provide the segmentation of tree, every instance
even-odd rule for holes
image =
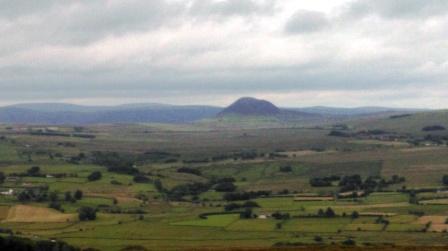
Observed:
[[[232,192],[236,190],[236,186],[233,183],[229,182],[223,182],[225,183],[220,183],[215,186],[215,190],[218,192]]]
[[[448,186],[448,175],[444,175],[442,179],[443,183],[443,184]]]
[[[178,169],[177,168],[177,172],[182,173],[188,173],[193,174],[199,176],[201,176],[201,171],[196,169],[186,167],[182,167]]]
[[[418,204],[418,199],[415,191],[412,190],[409,195],[409,203],[412,204]]]
[[[151,180],[147,177],[144,175],[140,173],[139,173],[135,175],[134,174],[133,180],[134,182],[139,183],[149,183]]]
[[[62,212],[63,210],[60,203],[56,201],[53,201],[49,203],[48,207]]]
[[[252,217],[252,209],[248,208],[247,208],[242,212],[240,214],[240,218],[243,219],[251,219]]]
[[[64,200],[68,202],[73,200],[73,199],[72,195],[70,191],[67,191],[66,193],[65,191]]]
[[[54,202],[58,200],[58,193],[55,191],[54,191],[50,193],[49,196],[50,201]]]
[[[352,219],[356,219],[359,218],[359,213],[357,211],[353,211],[351,215]]]
[[[287,172],[285,173],[289,172],[292,172],[292,167],[290,166],[281,166],[279,169],[280,172]]]
[[[80,190],[76,190],[74,194],[74,198],[77,200],[81,200],[83,196],[83,192]]]
[[[276,212],[271,215],[271,216],[276,219],[279,220],[286,220],[290,218],[290,217],[289,213],[286,213]]]
[[[33,176],[34,177],[39,175],[40,173],[40,167],[38,166],[32,166],[31,168],[27,170],[27,174],[30,176]]]
[[[332,208],[328,207],[326,211],[325,212],[325,216],[330,218],[335,217],[335,213]]]
[[[162,183],[159,179],[157,179],[154,181],[154,185],[157,191],[162,192],[164,189]]]
[[[0,172],[0,184],[4,183],[4,182],[6,178],[6,177],[3,172]]]
[[[323,209],[319,209],[317,215],[320,217],[324,217],[325,215],[325,213]]]
[[[78,209],[78,217],[80,221],[92,221],[96,219],[96,209],[93,209],[95,208],[85,206]]]
[[[21,192],[17,195],[17,199],[21,202],[25,202],[30,200],[31,198],[28,193],[27,191],[23,191]]]
[[[102,177],[102,173],[99,171],[95,171],[93,172],[87,177],[89,181],[93,181],[100,180]]]
[[[356,242],[355,241],[351,239],[348,239],[344,241],[343,240],[342,244],[348,246],[352,246],[356,245]]]

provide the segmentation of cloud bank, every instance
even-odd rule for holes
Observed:
[[[179,0],[125,1],[111,0],[57,1],[53,0],[33,1],[0,1],[0,32],[4,35],[0,41],[0,103],[59,101],[91,104],[139,102],[162,102],[182,104],[199,103],[225,105],[240,96],[266,97],[283,106],[331,105],[342,106],[381,105],[444,108],[448,106],[448,2],[443,0],[362,0],[346,1],[246,0]]]

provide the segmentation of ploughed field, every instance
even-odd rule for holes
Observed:
[[[411,133],[399,134],[358,133],[356,129],[344,129],[343,134],[334,133],[334,127],[265,129],[212,128],[203,126],[171,125],[109,125],[85,127],[13,126],[0,126],[0,172],[4,173],[0,187],[0,233],[5,236],[12,234],[36,240],[43,239],[60,240],[82,248],[95,248],[101,250],[147,250],[214,249],[223,250],[235,248],[257,250],[292,248],[308,250],[338,250],[346,247],[385,250],[398,246],[402,248],[443,246],[448,244],[448,177],[448,149],[445,142],[418,138]],[[80,217],[86,208],[94,210],[95,218]]]

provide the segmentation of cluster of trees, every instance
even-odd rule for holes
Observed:
[[[361,176],[356,174],[357,175],[344,176],[342,178],[336,175],[318,178],[311,178],[309,182],[311,186],[316,187],[328,187],[333,185],[333,182],[337,182],[341,192],[353,191],[360,190],[364,190],[367,192],[378,190],[393,184],[397,184],[405,182],[405,178],[397,175],[393,175],[389,181],[383,178],[374,176],[370,176],[364,180],[363,180]],[[448,176],[447,181],[448,183]]]
[[[271,194],[271,191],[251,191],[249,192],[244,192],[226,193],[224,194],[223,199],[227,201],[234,201],[249,200],[254,199],[259,197],[268,196]]]
[[[10,173],[9,176],[26,177],[46,177],[46,174],[42,172],[40,167],[38,166],[32,166],[24,172],[20,173]],[[75,173],[71,174],[73,173],[66,174],[68,173],[52,173],[51,176],[57,178],[73,177],[77,177],[77,174]],[[3,173],[1,173],[0,175],[0,183],[2,178],[1,177],[3,177],[3,181],[6,177],[7,176]]]
[[[236,190],[236,186],[232,183],[236,180],[230,177],[228,178],[219,178],[221,179],[212,178],[208,183],[202,183],[196,182],[188,184],[182,184],[175,187],[169,190],[164,188],[160,180],[155,180],[154,184],[157,190],[162,193],[167,195],[168,199],[173,200],[177,200],[179,201],[184,200],[184,196],[192,196],[197,201],[197,196],[213,188],[214,189],[219,192],[232,192]]]
[[[40,177],[45,175],[43,174],[41,174],[40,171],[40,167],[38,166],[33,166],[27,170],[27,175],[33,177]]]
[[[340,181],[341,177],[340,176],[332,175],[332,176],[317,178],[311,178],[309,182],[311,186],[316,187],[327,187],[332,186],[332,183],[338,181]]]
[[[212,185],[209,183],[204,183],[194,182],[196,183],[188,184],[184,184],[176,186],[170,190],[162,189],[163,192],[167,195],[168,199],[172,200],[183,201],[185,196],[197,196],[204,192],[208,191],[211,187]]]
[[[99,171],[94,171],[86,178],[90,181],[96,181],[101,179],[102,177],[102,173]]]
[[[363,190],[367,192],[367,193],[373,191],[382,189],[390,185],[404,183],[406,179],[397,175],[393,175],[389,181],[383,178],[379,177],[370,176],[363,181],[359,175],[354,175],[352,176],[346,176],[340,180],[339,186],[341,191],[342,192],[358,190]]]
[[[250,160],[253,159],[258,158],[256,157],[261,156],[254,150],[246,150],[234,154],[234,159]]]
[[[215,185],[214,187],[215,191],[220,192],[233,192],[235,191],[237,187],[235,186],[233,182],[225,181],[224,182],[220,182]]]
[[[251,208],[247,208],[242,212],[240,214],[240,218],[243,219],[250,219],[254,218],[254,216],[253,212]]]
[[[286,173],[291,172],[293,171],[292,167],[288,165],[289,166],[281,166],[279,169],[280,172],[284,172]]]
[[[320,217],[332,218],[336,216],[335,212],[334,211],[331,207],[329,207],[325,210],[321,209],[318,210],[317,216]]]
[[[104,152],[96,151],[92,153],[91,159],[93,164],[104,166],[108,169],[109,172],[113,172],[132,175],[138,173],[138,171],[135,167],[135,156],[125,154],[121,154],[114,152]]]
[[[202,174],[200,170],[195,169],[187,167],[182,167],[176,170],[178,171],[176,172],[181,173],[186,173],[193,174],[199,176],[203,175]]]
[[[359,190],[365,187],[362,179],[360,175],[353,175],[351,176],[345,176],[341,179],[339,183],[340,191],[343,192],[350,191]],[[370,182],[375,181],[369,177],[366,181],[366,187],[368,186],[372,186],[370,184]]]
[[[433,144],[441,145],[445,145],[448,140],[448,136],[440,135],[432,135],[430,134],[425,136],[422,142],[429,141],[435,143]],[[419,144],[418,140],[417,139],[417,144]]]
[[[290,218],[290,214],[288,213],[277,212],[279,211],[275,212],[271,215],[274,219],[281,220],[286,220]]]
[[[59,211],[64,211],[61,204],[62,200],[57,192],[51,192],[49,195],[49,201],[48,207],[51,208],[55,209]],[[63,201],[73,203],[83,198],[83,192],[80,190],[76,190],[75,192],[65,191]]]
[[[432,126],[427,126],[422,128],[422,131],[428,132],[433,131],[443,131],[447,129],[443,126],[439,125],[430,125]]]
[[[101,152],[97,151],[92,153],[92,158],[91,156],[92,163],[106,167],[109,172],[113,172],[123,174],[133,175],[133,181],[137,183],[147,183],[154,182],[145,174],[140,172],[136,167],[135,163],[138,161],[144,161],[149,158],[164,158],[172,154],[161,152],[148,152],[142,155],[121,154],[114,152]],[[97,171],[91,173],[88,177],[89,181],[93,181],[101,179],[101,172]],[[116,181],[113,183],[119,185],[120,183]],[[186,169],[182,169],[180,172]]]
[[[134,175],[133,180],[134,182],[139,183],[148,183],[152,182],[152,180],[143,174],[142,173],[138,173]]]
[[[327,135],[335,137],[349,137],[352,135],[350,134],[345,132],[334,130],[333,130]]]
[[[148,161],[153,163],[155,162],[170,163],[179,161],[177,159],[181,156],[178,154],[161,151],[148,151],[143,154],[137,155],[134,159],[138,162],[148,162]]]
[[[0,236],[0,250],[28,251],[45,251],[49,250],[56,251],[79,251],[80,249],[72,246],[64,242],[59,241],[41,240],[33,241],[35,240],[28,239],[12,236],[4,237],[6,236]]]
[[[31,188],[25,189],[16,195],[17,199],[21,202],[27,202],[31,201],[40,202],[44,202],[48,200],[49,196],[48,191],[48,187],[42,186],[44,187],[35,188]]]
[[[73,203],[83,198],[83,193],[80,189],[73,192],[68,191],[64,193],[63,200],[59,195],[59,193],[55,191],[49,192],[47,186],[41,186],[43,187],[29,188],[25,189],[16,195],[17,199],[21,202],[32,202],[30,201],[39,202],[49,202],[49,207],[57,210],[62,211],[61,202],[62,200]]]
[[[442,179],[442,181],[444,185],[448,186],[448,175],[444,175]]]
[[[90,207],[85,206],[78,209],[78,217],[80,221],[92,221],[96,219],[96,217],[97,209]]]
[[[251,201],[247,201],[243,203],[230,203],[224,206],[224,210],[227,211],[232,211],[241,209],[252,208],[256,208],[260,207],[257,202]]]
[[[71,156],[69,160],[66,162],[73,164],[79,164],[82,160],[86,159],[86,155],[83,153],[79,153],[79,154],[75,156]]]
[[[262,153],[257,153],[257,151],[255,150],[243,150],[245,151],[236,152],[229,154],[222,154],[214,156],[211,159],[211,161],[220,161],[228,159],[238,160],[239,159],[244,160],[248,160],[255,159],[258,157],[262,157],[265,155]],[[209,162],[209,160],[206,161]]]

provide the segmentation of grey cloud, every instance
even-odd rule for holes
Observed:
[[[260,1],[248,0],[241,0],[237,1],[227,0],[222,1],[206,0],[194,0],[191,6],[190,11],[191,15],[210,16],[214,16],[212,15],[228,17],[231,16],[235,16],[257,14],[269,14],[274,12],[275,8],[276,0],[264,0]]]
[[[63,1],[52,0],[41,0],[37,1],[21,0],[13,0],[15,1],[7,0],[0,0],[0,19],[13,19],[28,15],[32,15],[33,14],[38,13],[61,3]],[[70,1],[64,1],[66,3],[73,2],[69,0]]]
[[[306,33],[313,32],[321,30],[326,27],[330,24],[328,19],[325,14],[320,12],[303,10],[299,10],[292,16],[290,18],[286,24],[285,28],[286,32],[291,33]]]
[[[107,35],[120,35],[140,31],[146,31],[175,23],[183,14],[185,10],[185,4],[181,3],[171,3],[161,0],[142,1],[136,0],[130,1],[113,1],[105,6],[103,2],[95,2],[90,4],[84,5],[64,19],[71,20],[63,25],[67,33],[71,33],[75,38],[84,37],[101,37]]]
[[[360,17],[368,15],[377,15],[382,17],[391,19],[404,18],[423,18],[433,16],[445,15],[448,14],[448,1],[444,0],[357,0],[349,3],[346,10],[349,15],[356,17]]]
[[[368,19],[358,22],[345,22],[335,18],[334,13],[325,14],[317,11],[299,11],[288,17],[276,9],[283,1],[228,0],[218,1],[210,0],[172,1],[156,0],[104,1],[100,0],[80,1],[0,1],[6,7],[0,9],[0,33],[7,34],[0,41],[0,99],[4,100],[103,97],[169,97],[181,100],[190,94],[206,97],[210,94],[247,94],[265,92],[278,92],[320,90],[376,90],[414,86],[443,86],[448,79],[447,46],[446,33],[438,31],[438,25],[429,33],[418,17],[445,14],[446,8],[444,2],[429,0],[435,6],[427,5],[426,1],[360,0],[350,3],[350,16],[378,15],[382,17],[380,22],[373,23]],[[395,22],[389,18],[411,18],[412,12],[416,17],[405,22]],[[248,22],[226,22],[228,18],[247,18]],[[410,27],[416,28],[412,35],[405,30]],[[252,31],[251,22],[259,25]],[[290,6],[283,5],[283,10]]]
[[[171,27],[179,26],[193,20],[200,21],[217,16],[222,17],[245,16],[274,13],[276,0],[266,0],[258,1],[248,0],[234,1],[226,0],[222,1],[206,0],[181,1],[153,0],[148,1],[140,0],[123,1],[119,0],[86,0],[76,1],[72,0],[64,1],[48,0],[38,1],[16,0],[12,1],[0,0],[0,33],[9,34],[9,38],[0,42],[0,56],[2,52],[10,53],[19,48],[37,46],[44,44],[49,45],[68,45],[81,46],[91,43],[108,36],[121,36],[134,33],[150,31],[164,27]]]
[[[176,2],[161,0],[142,1],[136,0],[123,1],[115,0],[107,1],[103,0],[59,1],[44,0],[38,1],[15,0],[13,1],[5,1],[0,9],[0,32],[8,35],[0,40],[0,58],[6,54],[10,54],[43,46],[84,46],[110,36],[123,36],[132,33],[148,31],[180,23],[187,9],[186,2]]]

